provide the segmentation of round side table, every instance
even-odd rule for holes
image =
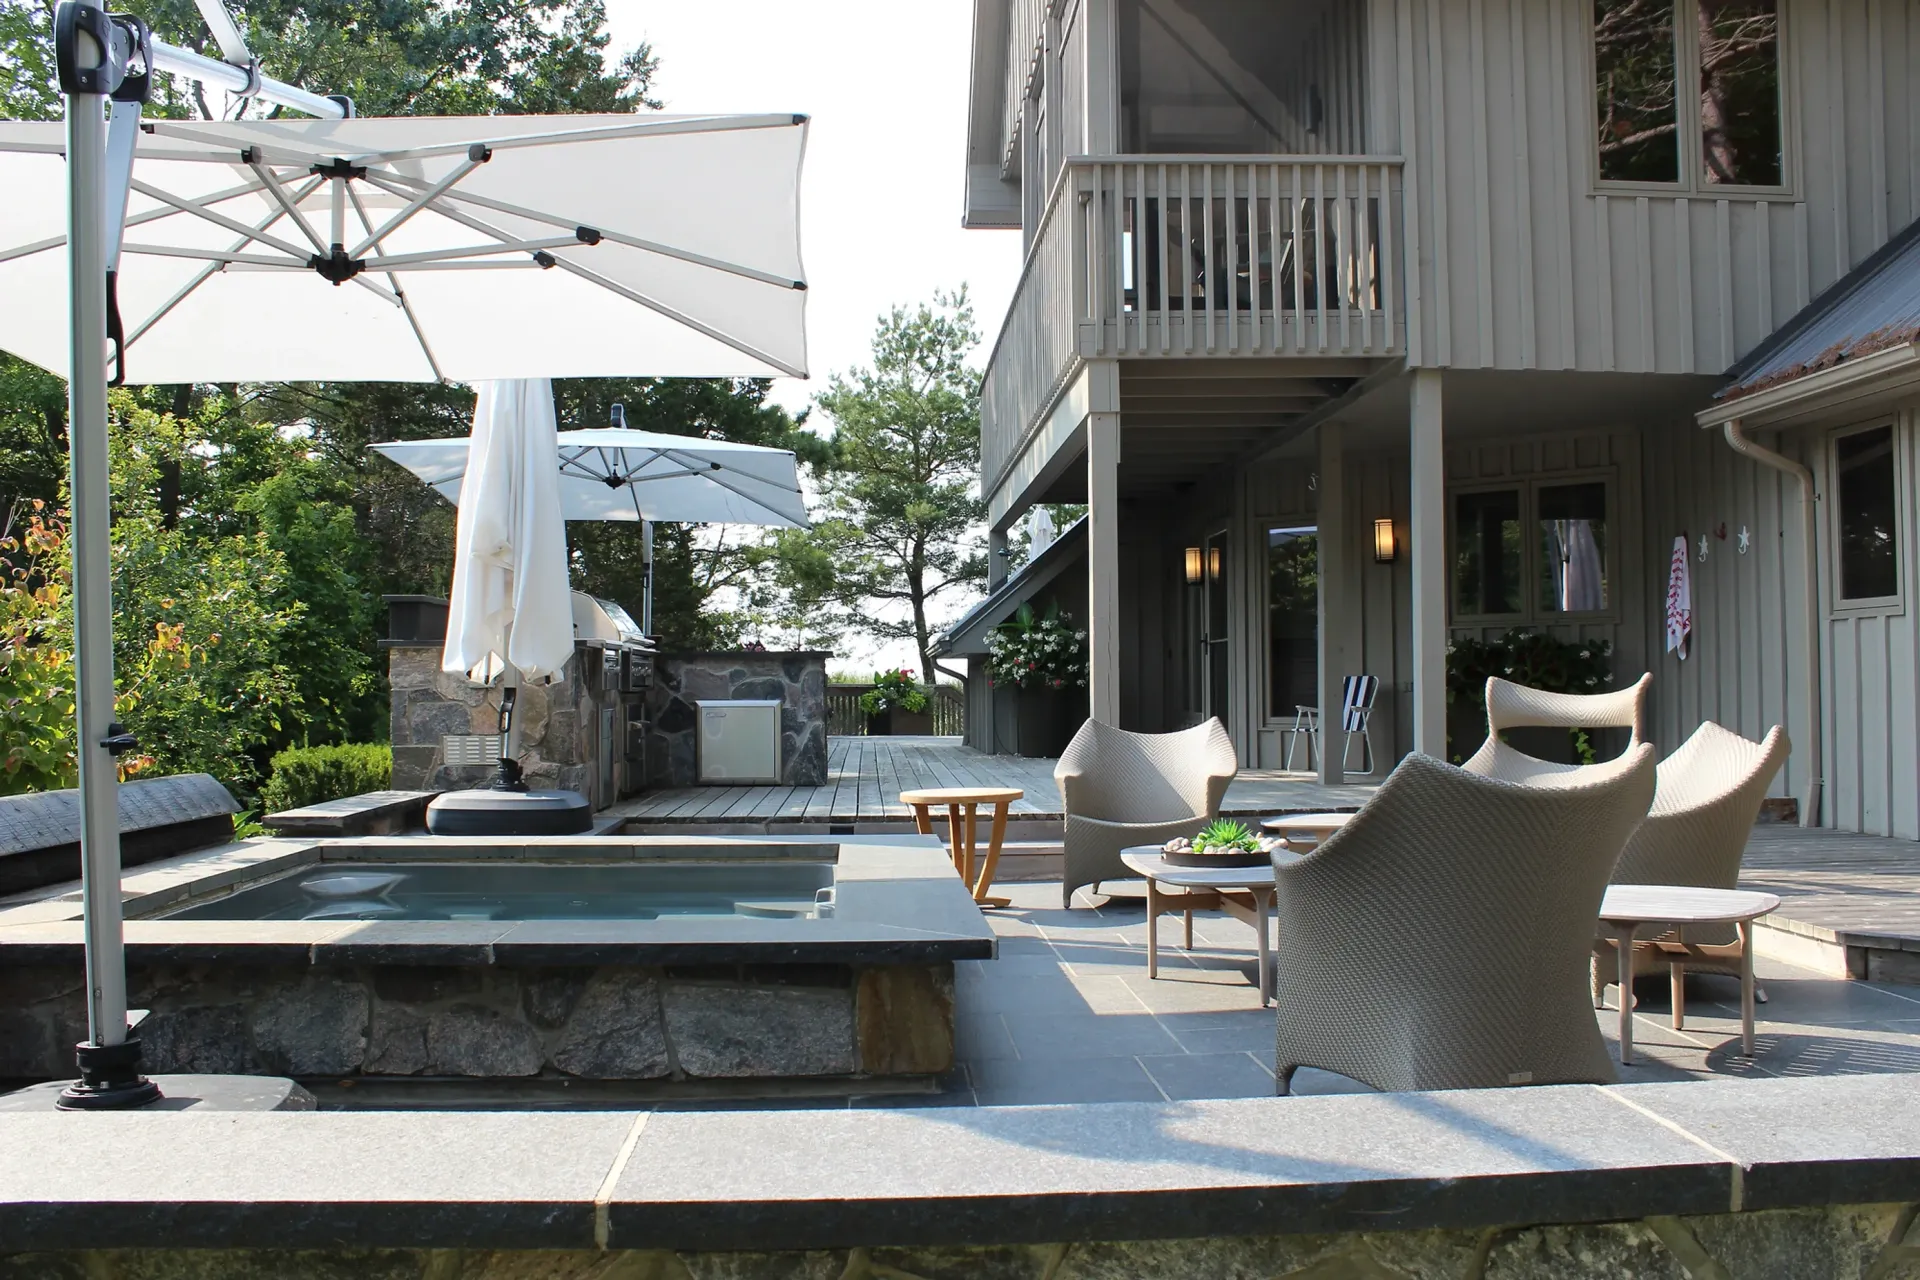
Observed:
[[[977,903],[984,906],[1006,907],[1010,899],[988,896],[1001,852],[1011,803],[1024,797],[1023,790],[1008,788],[934,788],[901,791],[899,799],[913,810],[919,834],[933,834],[931,809],[943,806],[947,809],[950,853],[955,869]],[[977,812],[982,805],[992,806],[992,823],[985,857],[976,870],[978,847]]]
[[[1650,925],[1735,924],[1740,940],[1742,1055],[1750,1058],[1754,1051],[1755,988],[1753,969],[1753,921],[1778,908],[1781,899],[1769,893],[1684,886],[1614,885],[1607,888],[1598,917],[1613,939],[1619,955],[1619,1059],[1624,1066],[1632,1063],[1633,943],[1636,932]],[[1671,967],[1674,1027],[1682,1027],[1684,958],[1676,958]]]

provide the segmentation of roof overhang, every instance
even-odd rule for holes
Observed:
[[[1084,516],[1059,533],[1055,540],[941,635],[936,637],[929,650],[931,657],[984,655],[987,651],[986,638],[993,629],[1010,619],[1019,608],[1071,567],[1083,561],[1086,549],[1086,520]]]
[[[1716,428],[1736,419],[1753,426],[1791,427],[1872,410],[1877,406],[1920,393],[1920,344],[1909,342],[1754,390],[1721,398],[1695,416],[1701,427]]]
[[[1011,0],[974,0],[963,226],[970,229],[1018,229],[1022,225],[1019,183],[1008,181],[1002,172],[1005,152],[1005,101]]]

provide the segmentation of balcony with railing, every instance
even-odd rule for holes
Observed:
[[[1404,350],[1405,324],[1401,163],[1397,157],[1269,156],[1143,156],[1074,158],[1063,167],[1029,251],[1023,275],[985,374],[982,392],[982,473],[990,490],[1017,455],[1027,435],[1083,361],[1097,359],[1351,357],[1357,360],[1395,356]]]

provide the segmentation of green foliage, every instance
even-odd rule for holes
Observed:
[[[384,744],[354,743],[314,747],[290,747],[274,755],[270,765],[271,773],[260,794],[260,811],[268,814],[387,789],[391,785],[392,749]]]
[[[1603,692],[1611,685],[1611,643],[1604,640],[1560,640],[1546,633],[1515,628],[1495,640],[1462,639],[1450,643],[1447,664],[1447,702],[1484,713],[1487,678],[1497,676],[1525,686],[1550,692],[1588,695]],[[1583,728],[1570,731],[1576,754],[1585,763],[1593,763],[1594,755],[1589,736]]]
[[[66,597],[69,576],[64,571],[65,528],[57,513],[45,512],[45,502],[34,501],[17,527],[0,539],[0,555],[7,557],[6,576],[0,583],[0,795],[70,786],[74,778],[73,733],[74,698],[69,630],[62,625],[68,613]]]
[[[1030,689],[1053,689],[1086,688],[1088,679],[1087,631],[1076,628],[1056,603],[1050,604],[1045,615],[1037,615],[1030,604],[1023,603],[1012,618],[989,633],[987,641],[990,656],[989,675],[991,685]]]
[[[1227,819],[1214,819],[1193,838],[1192,847],[1198,853],[1258,852],[1260,847],[1254,832],[1242,823]]]
[[[916,680],[912,669],[900,668],[876,673],[874,677],[875,688],[862,695],[858,703],[863,714],[872,716],[896,709],[912,714],[924,712],[929,704],[928,695]]]
[[[922,670],[935,670],[929,650],[936,630],[932,615],[942,602],[984,585],[987,561],[979,528],[985,509],[975,492],[979,481],[979,374],[965,362],[979,338],[965,288],[911,310],[898,306],[879,323],[873,344],[873,366],[835,376],[817,405],[834,422],[831,465],[820,478],[828,514],[811,536],[834,567],[833,605],[848,626],[880,641],[910,640],[920,653]]]

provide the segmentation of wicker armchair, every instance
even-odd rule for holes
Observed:
[[[1238,772],[1233,745],[1218,718],[1189,729],[1167,734],[1143,734],[1126,731],[1089,719],[1078,731],[1056,766],[1055,775],[1065,806],[1063,906],[1070,907],[1074,890],[1083,885],[1133,877],[1120,860],[1120,851],[1131,846],[1163,843],[1176,836],[1192,836],[1216,817],[1227,788]]]
[[[1599,695],[1575,695],[1546,692],[1494,677],[1488,679],[1486,690],[1488,738],[1463,767],[1484,777],[1543,785],[1555,785],[1557,780],[1571,780],[1582,766],[1542,761],[1503,742],[1499,734],[1506,729],[1529,727],[1585,728],[1622,727],[1631,729],[1628,751],[1647,741],[1646,710],[1652,677],[1645,673],[1632,687]]]
[[[1731,889],[1737,887],[1744,852],[1768,788],[1791,750],[1784,728],[1775,725],[1758,744],[1708,720],[1657,767],[1657,789],[1647,818],[1629,839],[1612,874],[1611,883],[1673,885]],[[1635,973],[1652,972],[1680,961],[1685,968],[1739,975],[1739,950],[1733,925],[1701,926],[1635,942]],[[1598,1008],[1607,976],[1619,972],[1612,938],[1595,938],[1594,1003]]]
[[[1387,1091],[1613,1081],[1617,1074],[1587,1000],[1588,948],[1608,878],[1624,843],[1645,814],[1656,784],[1651,746],[1641,743],[1618,758],[1544,786],[1484,777],[1418,754],[1407,757],[1348,825],[1304,856],[1276,855],[1278,949],[1275,957],[1277,1009],[1276,1076],[1281,1094],[1300,1065],[1332,1071]]]

